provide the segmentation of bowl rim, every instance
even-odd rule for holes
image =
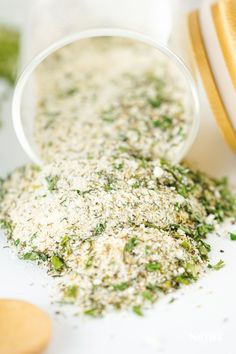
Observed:
[[[18,79],[14,90],[12,102],[12,114],[13,126],[20,145],[31,160],[38,165],[43,165],[43,162],[35,152],[27,138],[25,133],[21,116],[21,106],[23,91],[28,80],[35,69],[50,55],[57,50],[76,41],[84,39],[99,37],[119,37],[137,40],[137,41],[142,42],[158,50],[174,63],[182,73],[185,78],[191,94],[193,103],[193,123],[185,143],[178,156],[173,163],[178,163],[184,158],[192,145],[198,132],[200,123],[199,110],[199,99],[196,86],[193,78],[189,70],[181,58],[174,53],[174,52],[164,45],[148,36],[135,31],[116,28],[93,28],[68,35],[54,42],[32,59],[23,71]]]

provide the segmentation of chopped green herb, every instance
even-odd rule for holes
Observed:
[[[112,190],[114,190],[115,185],[115,181],[113,177],[114,176],[109,176],[107,175],[105,179],[104,188],[105,191],[108,192]]]
[[[85,196],[85,195],[90,193],[90,192],[94,190],[92,189],[90,189],[82,191],[78,189],[77,188],[76,192],[78,195]]]
[[[29,260],[34,261],[39,259],[39,254],[36,252],[27,252],[29,253],[25,253],[22,258],[24,260]]]
[[[155,298],[152,292],[148,290],[147,290],[143,292],[142,295],[144,299],[150,301],[150,302],[154,302]]]
[[[100,223],[98,224],[97,224],[95,228],[94,233],[96,236],[100,235],[105,231],[106,227],[106,223]]]
[[[146,168],[147,166],[147,160],[146,159],[142,157],[140,160],[141,160],[140,163],[140,165],[142,168]]]
[[[11,222],[7,220],[3,219],[1,220],[0,221],[0,228],[1,228],[6,231],[9,236],[11,236],[11,235],[13,231],[13,227]]]
[[[132,183],[132,188],[136,189],[140,187],[141,186],[141,182],[137,180],[133,185]]]
[[[236,241],[236,234],[234,233],[230,233],[230,238],[232,241]]]
[[[84,314],[92,317],[97,317],[101,315],[102,313],[103,308],[98,307],[94,307],[94,308],[89,309],[85,311],[84,310]]]
[[[208,268],[216,270],[220,270],[221,268],[225,266],[225,264],[223,260],[220,260],[219,262],[214,265],[209,264],[208,267]]]
[[[141,306],[133,306],[133,311],[136,315],[141,316],[143,316],[143,312],[142,311]]]
[[[67,287],[64,292],[64,295],[65,299],[71,300],[75,300],[77,296],[78,292],[78,286],[76,285],[72,285],[68,287]]]
[[[145,269],[149,272],[154,272],[158,270],[160,270],[161,266],[162,265],[158,262],[151,262],[145,265]]]
[[[20,238],[16,239],[14,243],[16,247],[17,246],[20,244],[20,239],[18,239]]]
[[[63,260],[59,257],[55,255],[54,254],[51,258],[51,263],[53,267],[56,271],[60,271],[64,266],[64,264]]]
[[[92,266],[94,258],[94,254],[93,256],[90,256],[87,261],[85,265],[86,268],[88,268]]]
[[[162,116],[158,119],[153,121],[153,126],[156,127],[157,127],[164,131],[171,128],[173,124],[173,119],[171,117],[164,115]]]
[[[179,194],[185,198],[189,197],[188,196],[189,191],[188,190],[187,186],[186,186],[182,184],[182,185],[177,186],[177,188],[176,188]]]
[[[74,88],[71,88],[65,92],[66,97],[67,96],[71,96],[78,92],[78,88],[76,87],[72,87]]]
[[[67,248],[69,245],[70,240],[70,236],[69,235],[65,235],[60,242],[61,247],[63,248]]]
[[[192,280],[197,280],[199,269],[199,267],[195,264],[189,262],[187,263],[186,263],[184,267],[187,274],[189,278],[194,279]]]
[[[137,237],[133,237],[129,239],[125,245],[124,250],[124,252],[129,252],[130,254],[137,245],[139,241]]]
[[[210,245],[205,242],[204,243],[201,239],[199,242],[198,248],[200,253],[202,257],[202,258],[207,259],[208,259],[208,253],[209,253],[211,249]]]
[[[124,162],[120,162],[122,163],[113,164],[114,169],[122,171],[124,167]]]
[[[158,289],[162,290],[164,292],[168,292],[168,290],[172,288],[172,282],[169,280],[167,280],[162,283],[158,285]]]
[[[148,255],[146,256],[151,255],[152,251],[150,246],[146,245],[145,248],[145,255]]]
[[[155,108],[159,108],[162,104],[163,103],[163,99],[161,97],[158,97],[154,98],[149,98],[149,102],[152,107]]]
[[[160,227],[150,222],[146,221],[147,222],[144,222],[145,227],[153,228],[156,229],[160,229]]]
[[[130,283],[126,282],[124,282],[122,283],[113,285],[113,289],[117,291],[123,291],[130,287]]]
[[[113,109],[112,106],[111,108],[107,110],[102,112],[101,117],[102,120],[109,123],[113,123],[116,117],[116,113]]]
[[[206,236],[206,235],[214,230],[214,226],[210,224],[201,224],[197,226],[197,231],[198,235],[202,237]]]
[[[48,255],[42,252],[37,253],[39,254],[39,259],[43,261],[47,261],[48,259]]]
[[[187,250],[190,250],[192,248],[190,244],[190,243],[185,240],[185,242],[184,240],[181,244],[181,246]]]
[[[48,190],[51,191],[55,191],[57,188],[57,183],[59,179],[59,177],[57,176],[49,176],[45,177],[45,179],[48,185]]]
[[[188,279],[185,277],[181,276],[177,276],[175,279],[176,282],[179,283],[186,285],[189,285],[190,283],[189,279]]]

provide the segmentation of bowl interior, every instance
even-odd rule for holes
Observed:
[[[58,139],[57,143],[59,147],[59,141],[66,138],[69,124],[73,131],[73,136],[68,135],[68,142],[76,138],[79,145],[83,138],[83,127],[89,124],[89,116],[96,113],[86,111],[86,105],[94,106],[92,101],[86,101],[90,91],[97,97],[97,105],[104,111],[109,110],[111,106],[119,105],[120,96],[127,96],[126,106],[130,92],[141,101],[150,94],[149,101],[153,94],[153,75],[157,83],[163,81],[168,83],[164,93],[166,102],[163,109],[156,112],[155,102],[153,105],[154,114],[170,115],[173,107],[168,108],[168,100],[180,100],[186,123],[186,132],[183,140],[171,155],[168,148],[164,151],[156,149],[158,155],[162,155],[173,162],[179,162],[185,155],[193,142],[197,132],[199,123],[198,110],[198,100],[193,80],[190,74],[183,63],[174,53],[147,37],[134,32],[112,29],[100,29],[82,32],[61,40],[48,48],[33,60],[19,78],[13,97],[13,120],[16,133],[23,148],[33,162],[41,164],[46,160],[52,159],[55,152],[51,147],[51,155],[48,151],[53,140]],[[60,133],[54,129],[49,124],[61,127]],[[73,121],[71,110],[77,118]],[[127,116],[129,118],[132,112],[128,111]],[[42,151],[42,144],[47,154]],[[42,129],[43,125],[49,129]],[[79,148],[83,151],[83,144]],[[135,78],[134,83],[129,83]],[[87,130],[88,136],[91,130]],[[110,127],[104,129],[109,131]],[[36,133],[41,129],[40,134]],[[162,134],[166,134],[165,129]],[[142,141],[145,146],[146,141]]]

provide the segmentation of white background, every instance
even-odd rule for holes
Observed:
[[[54,330],[53,339],[47,354],[111,354],[125,353],[150,354],[154,353],[179,354],[196,354],[200,353],[215,354],[235,354],[236,302],[236,242],[231,242],[227,236],[212,235],[210,239],[213,248],[212,257],[213,262],[224,258],[226,266],[218,272],[211,272],[197,283],[160,300],[153,309],[146,314],[144,318],[140,318],[130,313],[111,314],[102,319],[85,319],[60,316],[55,315],[55,308],[51,305],[47,285],[50,281],[44,273],[38,269],[35,265],[20,261],[14,257],[6,246],[5,237],[1,232],[0,237],[0,297],[24,299],[36,304],[47,311],[52,317]],[[201,125],[199,134],[189,155],[188,160],[213,175],[229,175],[232,183],[236,185],[236,156],[231,153],[222,139],[218,131],[200,88],[201,102]],[[17,141],[12,127],[9,100],[4,113],[4,124],[0,131],[0,175],[5,175],[14,168],[28,161]],[[16,0],[0,0],[0,20],[6,20],[20,25],[25,23],[24,17],[30,1]],[[152,17],[153,24],[148,26],[153,30],[155,21],[155,12],[153,12]],[[137,24],[143,16],[139,13],[136,17]],[[143,0],[135,2],[143,8]],[[171,304],[167,303],[173,297],[177,300]],[[155,11],[161,11],[161,1],[159,10],[155,6]],[[168,36],[162,33],[162,39]],[[220,248],[226,252],[220,254]],[[181,13],[180,6],[177,11]]]

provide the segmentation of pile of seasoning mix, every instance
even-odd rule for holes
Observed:
[[[101,84],[101,75],[77,69],[74,77],[71,63],[80,65],[73,59],[76,49],[74,45],[63,49],[43,64],[39,81],[39,101],[35,129],[35,138],[42,156],[47,163],[42,167],[29,165],[19,168],[0,183],[0,218],[10,243],[21,259],[34,262],[46,269],[49,275],[55,278],[56,300],[64,304],[74,304],[77,313],[95,316],[101,315],[112,309],[131,309],[139,316],[164,294],[195,281],[210,267],[218,269],[224,265],[221,261],[214,266],[209,265],[208,255],[211,249],[206,237],[221,223],[227,219],[236,220],[236,201],[228,186],[226,179],[216,180],[182,165],[175,165],[160,157],[166,151],[174,156],[176,147],[184,138],[183,132],[187,132],[188,124],[180,96],[174,85],[170,85],[168,76],[157,74],[147,67],[132,77],[125,75],[126,68]],[[95,58],[96,51],[107,50],[112,57],[112,51],[125,52],[119,40],[112,48],[113,42],[99,39],[94,46],[89,41],[88,48]],[[47,73],[55,64],[55,60],[62,61],[61,71],[52,71],[50,82],[46,81]],[[89,76],[85,87],[80,88],[79,74]],[[143,51],[135,46],[134,53]],[[101,63],[95,61],[100,69]],[[85,48],[84,56],[88,59]]]

